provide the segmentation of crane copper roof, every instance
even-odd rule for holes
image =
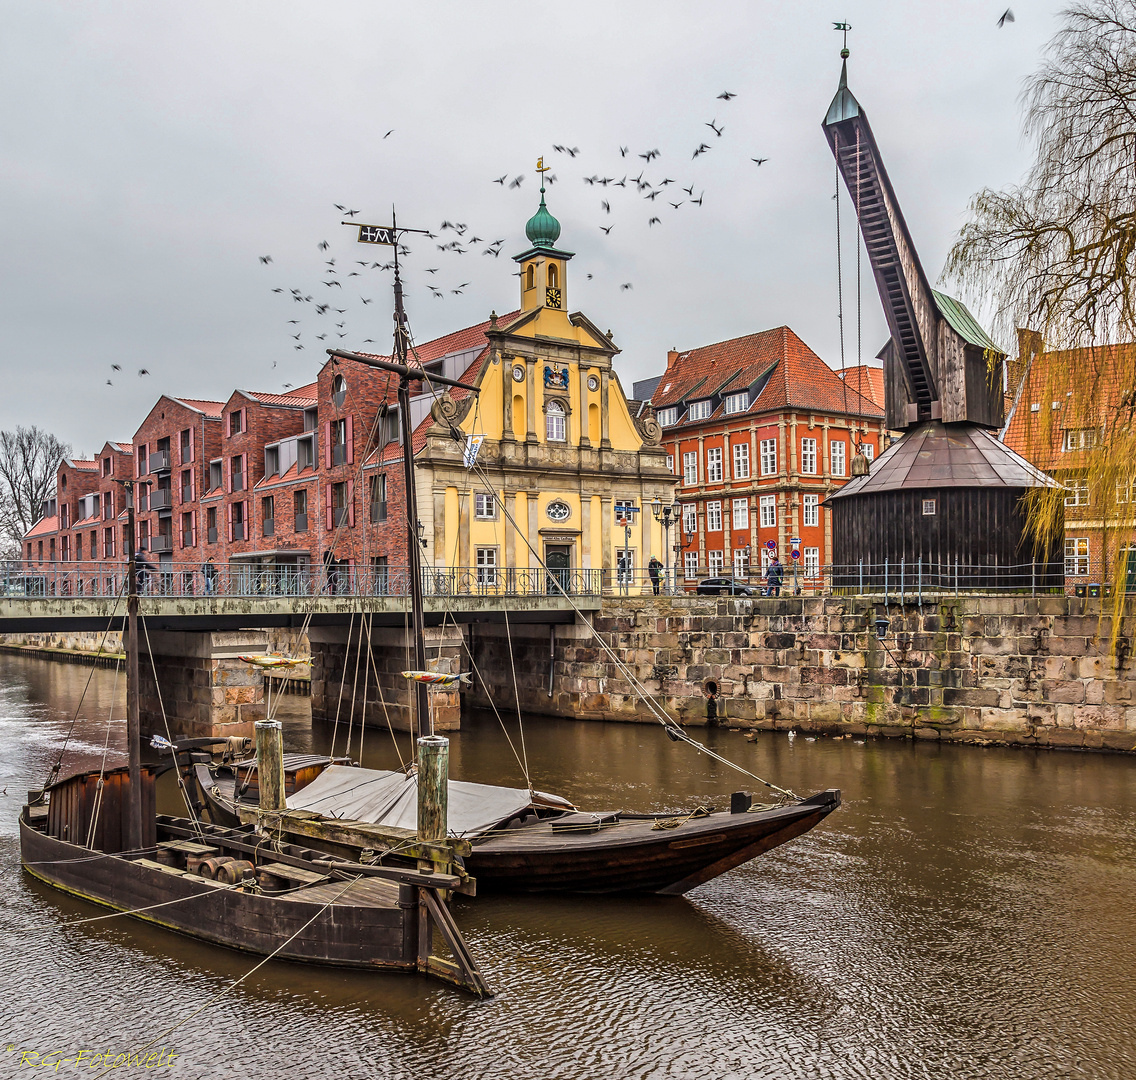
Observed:
[[[889,491],[957,487],[1000,487],[1021,488],[1061,486],[983,428],[969,424],[944,424],[939,421],[928,421],[907,432],[873,463],[869,474],[855,478],[828,497],[829,501],[859,494],[873,494]]]

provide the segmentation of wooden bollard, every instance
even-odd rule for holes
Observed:
[[[266,719],[255,722],[256,753],[259,791],[259,805],[261,810],[278,811],[286,808],[284,779],[282,727],[280,721]]]
[[[419,840],[428,841],[445,840],[448,833],[448,763],[449,741],[446,737],[432,735],[420,737],[417,741],[417,836]]]

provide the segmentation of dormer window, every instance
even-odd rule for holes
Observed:
[[[689,405],[688,419],[692,421],[707,419],[711,416],[712,410],[712,404],[710,399],[693,402]]]
[[[675,407],[669,407],[659,411],[657,415],[657,420],[662,427],[666,427],[674,425],[678,419],[678,409]]]
[[[749,397],[748,392],[742,392],[729,395],[725,400],[724,405],[724,412],[727,414],[733,414],[743,412],[749,407]]]

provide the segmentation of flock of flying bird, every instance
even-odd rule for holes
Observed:
[[[365,307],[375,302],[373,296],[365,296],[376,270],[381,274],[392,270],[395,262],[355,259],[348,265],[340,265],[334,257],[326,259],[320,283],[313,289],[277,286],[271,290],[283,299],[310,306],[303,313],[314,312],[317,332],[306,339],[335,344],[348,336],[346,321],[333,317],[347,315],[356,299]],[[644,163],[636,176],[594,174],[582,177],[583,185],[605,189],[598,205],[605,217],[613,216],[613,202],[618,195],[636,195],[647,203],[647,228],[663,224],[663,206],[667,205],[675,212],[684,206],[702,207],[705,193],[694,180],[685,186],[670,176],[648,179],[646,170],[663,156],[657,147],[634,155]],[[488,240],[463,222],[446,220],[434,230],[420,234],[422,240],[433,242],[439,263],[480,250],[480,255],[499,258],[505,238]],[[421,269],[426,278],[422,287],[435,299],[462,295],[472,282],[466,281],[442,287],[435,275],[444,272],[441,265]],[[712,131],[711,142],[700,139],[690,160],[694,161],[716,149],[726,130],[716,117],[702,125]],[[292,317],[286,321],[295,351],[305,350],[304,320]],[[503,189],[520,190],[526,179],[525,173],[511,177],[506,173],[490,181]],[[573,162],[582,153],[578,146],[553,144],[552,151]],[[333,204],[337,211],[352,222],[361,211],[342,204]],[[545,168],[541,183],[550,187],[558,182],[557,175]],[[738,94],[727,90],[716,97],[728,105]],[[612,233],[616,223],[601,223],[597,226],[606,237]],[[403,233],[399,249],[400,257],[411,254]],[[632,152],[629,146],[619,146],[619,160],[626,160]],[[272,255],[263,255],[258,258],[261,265],[272,265]],[[633,289],[633,282],[622,282],[618,287],[623,293]],[[760,168],[769,158],[753,157],[749,159]],[[317,247],[326,254],[331,244],[323,240]],[[375,345],[374,339],[365,338],[358,345]],[[594,280],[594,274],[587,273],[586,280]],[[320,285],[330,291],[322,296]]]

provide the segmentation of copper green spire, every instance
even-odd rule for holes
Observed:
[[[526,235],[534,248],[552,248],[560,234],[561,228],[560,224],[551,214],[546,207],[544,195],[545,191],[544,180],[544,173],[549,170],[543,166],[543,158],[539,158],[537,170],[541,175],[540,202],[537,212],[529,220],[526,225]]]

